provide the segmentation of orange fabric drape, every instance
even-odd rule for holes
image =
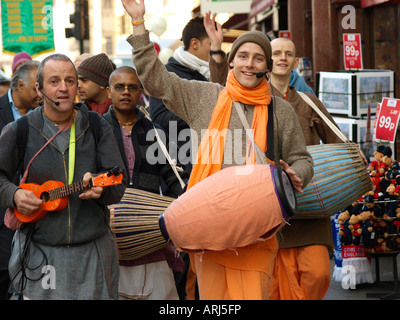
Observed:
[[[278,247],[276,237],[272,237],[264,242],[244,248],[237,252],[229,251],[223,251],[225,258],[222,265],[217,259],[207,259],[207,253],[203,256],[199,254],[193,256],[193,262],[196,266],[196,272],[198,279],[200,300],[267,300],[269,283],[272,274],[275,257]]]
[[[279,249],[276,259],[272,279],[271,277],[269,292],[269,299],[274,300],[322,300],[328,290],[330,281],[330,265],[328,248],[324,245],[314,245],[303,247]]]

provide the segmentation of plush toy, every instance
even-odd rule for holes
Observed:
[[[382,238],[378,238],[376,241],[376,245],[375,245],[373,253],[381,253],[383,252],[382,245],[383,241],[384,243],[384,239]]]
[[[349,228],[349,224],[350,214],[348,210],[346,210],[341,213],[340,213],[338,218],[337,220],[340,225],[339,229],[340,241],[343,245],[348,245],[352,243],[352,236],[351,231]]]
[[[385,147],[383,145],[379,145],[381,146],[378,146],[376,151],[374,152],[374,156],[375,160],[370,162],[368,169],[370,172],[374,170],[378,172],[379,174],[379,170],[381,166],[381,163],[383,159],[384,155],[384,151]]]
[[[381,192],[382,188],[380,182],[382,178],[381,177],[376,170],[372,170],[370,173],[371,180],[373,185],[372,190],[374,192],[374,196],[377,197],[379,196],[377,195]]]
[[[396,236],[392,236],[394,237],[390,237],[386,242],[387,242],[387,246],[390,250],[391,251],[398,251],[399,249],[399,243],[397,239],[399,238]]]
[[[395,251],[400,251],[400,238],[398,235],[396,238],[395,236],[395,240],[394,238],[395,242],[394,245],[395,245],[393,249]]]
[[[363,212],[361,211],[371,210],[375,205],[375,201],[374,203],[375,197],[375,195],[373,191],[369,191],[366,195],[363,196],[362,201],[362,205],[355,205],[360,209],[356,212],[358,213]],[[355,212],[357,211],[353,211]]]
[[[388,177],[391,181],[391,183],[396,183],[396,178],[400,176],[400,166],[398,162],[397,161],[393,161],[391,167],[390,165],[387,175],[387,179]]]
[[[392,218],[396,216],[397,201],[399,197],[395,194],[396,187],[394,184],[390,184],[386,189],[386,191],[381,195],[383,196],[378,197],[378,200],[381,201],[385,202],[385,212],[383,216],[384,218],[388,218],[388,217]]]
[[[338,220],[340,227],[339,233],[343,244],[364,245],[370,253],[378,252],[383,253],[395,251],[400,251],[400,162],[395,161],[392,157],[392,150],[390,147],[378,146],[374,154],[375,159],[370,163],[368,167],[373,187],[371,191],[358,198],[356,204],[354,203],[343,211],[339,216]]]
[[[346,210],[342,212],[338,215],[337,221],[339,224],[339,235],[342,236],[346,236],[345,229],[344,225],[346,221],[348,221],[350,217],[350,214],[348,210]]]
[[[371,237],[373,230],[373,220],[372,222],[373,217],[372,212],[367,210],[362,212],[358,215],[359,222],[361,223],[362,229],[362,241],[366,248],[374,246],[373,245],[373,241],[372,243]]]
[[[393,162],[391,166],[386,170],[384,175],[381,179],[381,181],[380,185],[385,187],[384,189],[388,187],[388,185],[393,184],[397,184],[397,180],[396,179],[399,175],[399,167],[400,169],[398,162]]]
[[[384,239],[381,243],[381,249],[383,253],[387,253],[391,251],[391,250],[388,246],[388,240],[386,240]]]
[[[395,194],[399,195],[400,193],[400,175],[397,175],[395,181],[396,181],[395,183],[396,187]]]
[[[390,185],[392,183],[390,177],[391,176],[387,174],[388,172],[389,171],[385,171],[385,172],[381,177],[380,175],[381,179],[379,183],[381,190],[385,191]]]
[[[389,228],[388,223],[387,221],[383,219],[379,219],[374,226],[374,230],[377,238],[383,238],[385,239],[389,237]]]
[[[386,146],[383,153],[384,155],[381,161],[381,168],[383,168],[387,171],[391,167],[393,163],[392,156],[392,151],[390,147],[388,146]]]
[[[398,206],[396,209],[396,218],[399,219],[400,219],[400,209]]]
[[[359,245],[361,241],[362,228],[360,223],[358,215],[352,214],[349,220],[349,225],[348,227],[351,232],[352,236],[352,244],[355,245]]]

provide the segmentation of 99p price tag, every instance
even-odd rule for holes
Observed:
[[[400,114],[400,100],[397,99],[383,98],[378,114],[378,108],[377,111],[374,127],[375,129],[375,141],[383,141],[394,142],[395,137],[398,125],[399,118]]]
[[[343,34],[343,40],[344,58],[345,70],[355,69],[359,69],[359,70],[363,69],[362,55],[361,42],[361,34]]]

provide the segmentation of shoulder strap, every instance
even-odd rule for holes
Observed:
[[[96,148],[99,140],[100,134],[100,116],[98,113],[91,111],[89,111],[89,115],[90,129],[95,139],[96,144]]]
[[[300,96],[313,110],[317,112],[317,113],[326,123],[330,128],[343,142],[347,142],[349,141],[345,135],[329,120],[315,104],[305,93],[297,91],[297,92]]]
[[[273,162],[275,162],[274,138],[274,100],[271,96],[271,101],[269,106],[268,107],[268,113],[267,134],[267,150],[266,154],[267,158],[271,160]]]
[[[27,116],[23,116],[17,120],[17,135],[18,161],[18,172],[22,173],[23,163],[24,157],[27,144],[28,135],[29,131],[29,125]]]
[[[272,98],[271,103],[268,108],[268,113],[267,136],[267,151],[265,155],[255,142],[254,144],[254,148],[256,159],[256,163],[263,164],[267,163],[264,157],[267,157],[270,162],[274,163],[274,142],[273,113],[273,109]],[[252,131],[239,102],[233,100],[233,104],[238,114],[243,126],[246,130],[246,135],[250,141],[254,141],[254,137],[250,136]]]
[[[95,142],[96,151],[96,155],[97,167],[99,169],[101,165],[98,154],[97,153],[97,148],[100,137],[100,125],[101,127],[100,120],[100,116],[97,112],[91,111],[89,111],[89,121],[90,129],[94,138]]]
[[[156,128],[153,126],[157,140],[161,148],[161,149],[174,172],[182,188],[183,189],[184,189],[186,185],[183,181],[178,172],[183,172],[183,170],[181,167],[177,166],[177,164],[176,160],[171,158],[166,147],[162,141],[162,140],[159,135]],[[152,122],[152,120],[149,114],[146,109],[142,106],[140,106],[140,110],[144,113],[146,118],[150,121]]]

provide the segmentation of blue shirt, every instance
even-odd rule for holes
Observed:
[[[19,119],[21,116],[20,112],[16,106],[15,105],[12,98],[11,89],[9,89],[7,95],[8,93],[8,97],[11,109],[14,119],[15,120]],[[29,108],[27,112],[28,113],[32,111],[33,109],[34,108]]]

